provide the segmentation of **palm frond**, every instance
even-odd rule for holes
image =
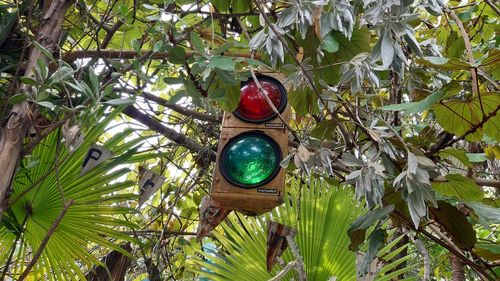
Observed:
[[[11,229],[4,226],[0,227],[0,262],[5,263],[12,252],[13,256],[8,273],[15,277],[22,272],[40,245],[43,239],[63,208],[62,190],[65,200],[75,200],[47,244],[40,258],[33,269],[32,276],[37,280],[74,280],[76,275],[78,279],[85,280],[83,270],[95,264],[103,265],[89,250],[89,246],[100,245],[126,255],[129,254],[116,244],[117,239],[136,242],[132,237],[123,234],[120,230],[136,226],[116,215],[135,212],[126,202],[138,197],[131,192],[135,182],[123,179],[131,171],[127,168],[118,168],[123,164],[131,163],[131,156],[135,154],[139,144],[144,138],[125,139],[131,134],[130,130],[123,131],[106,140],[103,145],[114,153],[115,157],[102,163],[83,176],[79,175],[82,163],[90,146],[101,138],[106,128],[119,112],[115,110],[85,134],[85,139],[79,148],[73,151],[68,150],[61,141],[61,131],[55,131],[45,138],[22,164],[23,169],[17,174],[13,186],[10,209],[19,223],[25,222],[21,233],[13,233]],[[30,165],[29,159],[37,159],[38,165]],[[144,157],[135,159],[144,160]]]
[[[267,221],[274,220],[297,229],[296,242],[303,259],[308,280],[326,280],[334,275],[340,280],[354,280],[356,276],[355,265],[355,254],[348,249],[350,241],[346,231],[355,218],[363,211],[350,190],[328,185],[324,180],[313,180],[307,185],[301,184],[299,180],[293,179],[288,187],[289,193],[286,197],[285,204],[275,209],[269,214],[259,217],[244,217],[240,215],[230,216],[227,220],[218,230],[213,232],[214,238],[223,246],[215,256],[198,250],[203,259],[196,258],[195,263],[200,267],[193,270],[201,276],[213,280],[239,280],[243,281],[268,280],[283,268],[279,265],[275,265],[271,273],[266,272]],[[288,249],[282,257],[286,264],[295,259]],[[289,272],[283,280],[289,280],[295,277],[295,272]]]
[[[408,250],[410,244],[407,243],[395,249],[392,249],[404,238],[404,234],[395,237],[396,229],[392,229],[394,230],[389,231],[389,237],[394,237],[391,242],[378,251],[377,255],[377,259],[384,262],[383,266],[380,269],[375,275],[375,281],[382,281],[391,280],[396,277],[402,275],[410,273],[414,269],[420,265],[416,263],[398,269],[398,266],[411,260],[415,258],[414,253],[408,253],[402,257],[394,258],[398,255],[405,250]],[[419,276],[412,276],[402,280],[412,280],[412,278],[416,278]]]

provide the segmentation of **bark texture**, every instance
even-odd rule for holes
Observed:
[[[91,271],[86,275],[86,279],[90,281],[121,281],[125,280],[125,276],[131,265],[132,259],[120,252],[113,250],[100,261],[105,265],[105,267],[101,265],[93,267]],[[126,244],[121,246],[122,249],[131,254],[132,249],[129,242]]]
[[[30,123],[30,118],[33,114],[34,108],[26,101],[14,105],[9,114],[6,123],[0,131],[0,218],[4,208],[16,169],[20,161],[24,137],[25,137]],[[36,41],[42,46],[50,52],[52,52],[56,49],[61,33],[65,13],[73,1],[67,0],[54,0],[52,1],[46,1],[50,3],[43,16],[41,24],[36,37]],[[43,54],[41,49],[32,44],[28,60],[26,70],[23,76],[30,77],[34,77],[34,67],[40,58],[45,64],[49,61]],[[29,86],[25,85],[20,85],[20,92],[25,92],[29,91]]]
[[[450,254],[450,262],[452,273],[452,281],[464,281],[465,279],[465,274],[464,265],[459,258],[455,255],[451,253]]]

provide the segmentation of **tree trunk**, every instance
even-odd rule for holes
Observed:
[[[90,281],[121,281],[125,280],[125,276],[131,265],[132,259],[120,252],[113,250],[100,261],[106,266],[98,265],[94,266],[91,270],[86,276],[86,279]],[[131,253],[132,249],[129,242],[121,246],[119,246],[127,252]]]
[[[15,172],[20,160],[22,151],[23,141],[29,127],[30,121],[34,108],[30,103],[25,101],[14,105],[8,117],[4,127],[0,129],[0,218],[4,210],[12,182],[14,178]],[[36,41],[42,46],[50,52],[52,52],[56,49],[61,33],[65,13],[73,1],[69,0],[53,0],[48,7],[42,18],[40,28],[36,37]],[[29,77],[34,77],[34,67],[40,58],[47,65],[48,59],[42,54],[42,50],[33,45],[30,52],[26,69],[24,76]],[[26,92],[30,90],[28,85],[20,85],[20,92]]]
[[[450,260],[452,275],[452,281],[464,281],[465,279],[465,274],[464,265],[457,256],[451,253],[450,252],[449,260]]]

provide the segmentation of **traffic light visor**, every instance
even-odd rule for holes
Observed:
[[[251,79],[243,84],[240,91],[240,99],[239,104],[234,113],[237,117],[246,122],[259,123],[267,121],[276,117],[276,114],[268,103],[265,98],[259,90],[254,80]],[[273,78],[265,76],[259,76],[258,79],[259,83],[265,91],[271,101],[280,113],[285,109],[287,102],[286,90],[280,82]]]
[[[282,154],[278,144],[270,137],[258,131],[249,131],[236,136],[228,141],[221,153],[219,165],[221,173],[227,181],[237,186],[245,188],[253,188],[267,183],[273,179],[279,171]]]

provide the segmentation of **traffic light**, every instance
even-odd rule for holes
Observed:
[[[221,133],[219,143],[216,163],[210,196],[226,208],[236,210],[249,215],[255,215],[269,211],[283,202],[285,175],[284,169],[280,167],[280,162],[287,155],[288,133],[284,124],[270,106],[252,78],[241,84],[239,105],[234,112],[224,112]],[[257,75],[259,83],[265,91],[270,100],[286,122],[288,122],[290,109],[287,102],[287,91],[279,80],[281,78],[275,74]]]

